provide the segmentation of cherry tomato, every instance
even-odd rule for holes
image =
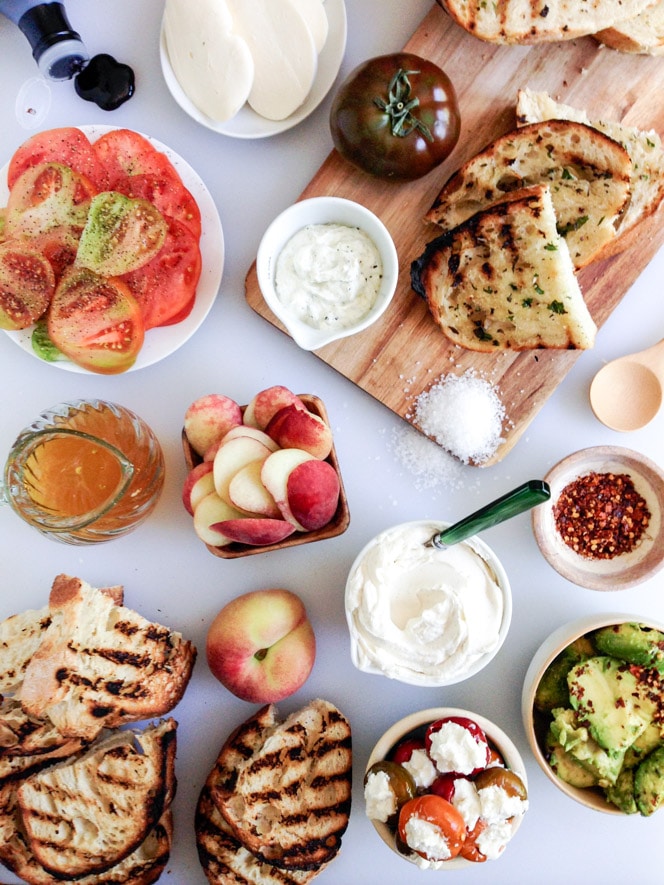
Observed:
[[[402,806],[416,795],[416,787],[413,779],[409,772],[396,762],[389,760],[383,760],[375,763],[370,767],[366,773],[364,780],[365,787],[370,776],[381,772],[387,775],[390,789],[394,796],[396,804],[396,815],[399,812]]]
[[[500,788],[505,791],[508,796],[517,797],[523,800],[527,800],[527,791],[523,782],[513,770],[499,767],[491,767],[479,772],[474,779],[475,786],[479,790],[493,786]]]
[[[485,733],[474,721],[464,717],[453,716],[437,720],[429,725],[425,734],[425,743],[427,751],[432,758],[441,773],[448,773],[463,774],[471,776],[485,768],[490,758],[490,748]],[[450,760],[440,760],[432,749],[432,740],[436,734],[449,725],[453,725],[466,731],[478,745],[480,749],[478,756],[478,764],[469,771],[450,769],[452,754]]]
[[[415,750],[425,750],[424,740],[417,738],[410,738],[401,742],[393,751],[391,757],[396,762],[402,764],[405,762],[409,761],[412,755]]]
[[[468,832],[460,851],[460,855],[467,860],[474,862],[484,862],[488,859],[480,850],[477,843],[478,839],[487,826],[486,822],[479,818],[474,828]]]
[[[11,191],[18,177],[29,168],[47,162],[56,162],[71,168],[88,179],[99,188],[103,178],[103,169],[95,152],[88,138],[80,129],[73,127],[63,127],[43,131],[28,138],[15,152],[10,161],[7,176],[8,187]]]
[[[141,173],[133,175],[126,175],[117,179],[114,184],[114,190],[133,198],[139,198],[147,200],[155,206],[164,216],[175,219],[189,228],[197,239],[201,236],[201,216],[199,208],[193,196],[183,184],[179,176]]]
[[[430,792],[440,796],[450,802],[452,802],[454,797],[457,783],[460,780],[469,780],[469,778],[459,774],[449,773],[438,776],[428,788]]]
[[[466,828],[462,815],[451,803],[439,796],[431,794],[426,794],[410,800],[403,806],[399,814],[398,829],[398,835],[400,840],[421,856],[433,861],[451,859],[459,854],[463,843],[466,837]],[[419,850],[408,840],[409,822],[416,819],[430,823],[438,830],[445,841],[449,852],[447,857],[431,857]]]
[[[55,287],[55,277],[52,267],[47,259],[24,242],[10,240],[0,245],[0,329],[17,330],[27,328],[45,313],[51,301]]]
[[[197,240],[188,228],[171,218],[168,224],[168,229],[163,247],[155,257],[141,268],[126,274],[122,278],[140,305],[146,330],[158,326],[169,325],[182,320],[192,309],[202,265],[200,250]]]
[[[381,178],[406,181],[422,177],[448,157],[458,141],[460,130],[460,116],[455,90],[448,76],[432,62],[413,54],[402,52],[373,58],[359,65],[349,76],[336,93],[330,112],[330,128],[335,147],[343,157],[364,171]]]
[[[72,361],[94,372],[105,374],[113,374],[125,371],[133,365],[144,341],[144,329],[140,307],[126,285],[116,278],[104,278],[85,268],[73,267],[64,274],[57,287],[47,315],[47,330],[53,344]]]

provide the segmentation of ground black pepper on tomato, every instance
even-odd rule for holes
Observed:
[[[419,178],[428,173],[450,155],[458,140],[460,131],[460,114],[454,87],[446,73],[430,61],[410,53],[397,53],[369,59],[353,70],[335,95],[330,112],[330,127],[335,147],[344,158],[369,174],[385,179],[408,180]]]
[[[595,559],[609,559],[632,551],[641,541],[650,521],[651,516],[646,501],[638,492],[631,477],[625,474],[591,472],[574,480],[563,488],[554,507],[554,518],[556,527],[566,545],[584,557]]]

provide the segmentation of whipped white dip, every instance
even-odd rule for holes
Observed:
[[[383,268],[378,248],[368,234],[359,228],[337,223],[308,224],[292,236],[278,256],[275,271],[275,288],[278,299],[301,321],[318,330],[350,328],[365,318],[375,303],[380,288]]]
[[[441,550],[427,545],[427,541],[444,527],[432,521],[403,524],[382,532],[365,549],[353,565],[346,585],[346,611],[350,632],[353,663],[361,670],[380,673],[403,682],[422,685],[439,685],[464,679],[483,656],[497,649],[506,605],[505,596],[495,572],[485,558],[484,545],[475,538]]]

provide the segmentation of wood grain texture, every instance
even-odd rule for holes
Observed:
[[[462,163],[496,137],[515,126],[515,104],[519,88],[548,91],[555,99],[586,110],[590,118],[620,121],[627,125],[664,132],[664,105],[660,98],[664,84],[664,60],[624,54],[603,47],[590,37],[560,43],[518,47],[487,45],[454,24],[440,7],[435,4],[404,48],[432,60],[446,71],[455,85],[462,115],[462,132],[455,151],[445,162],[422,180],[402,184],[386,183],[356,170],[333,150],[299,198],[303,199],[324,194],[344,197],[364,204],[379,216],[393,236],[400,258],[399,282],[393,304],[381,320],[365,332],[323,347],[315,355],[412,424],[415,398],[445,375],[473,370],[494,384],[506,410],[502,444],[487,465],[499,461],[508,453],[583,352],[538,350],[520,353],[477,354],[450,343],[434,323],[424,302],[410,289],[410,265],[438,230],[422,219],[445,181]],[[625,251],[581,270],[578,280],[594,319],[600,328],[664,242],[664,228],[660,213],[639,226]],[[270,323],[285,331],[263,302],[253,264],[246,277],[247,303]]]

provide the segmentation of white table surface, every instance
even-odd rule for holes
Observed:
[[[663,414],[640,432],[619,435],[594,419],[587,400],[590,380],[605,361],[656,342],[664,330],[663,254],[657,256],[600,331],[594,351],[585,353],[503,462],[484,469],[460,467],[462,482],[426,489],[404,465],[393,444],[404,424],[391,412],[254,313],[244,300],[244,280],[262,233],[272,218],[298,196],[332,148],[327,121],[330,95],[311,117],[290,131],[266,140],[246,141],[220,136],[194,123],[175,105],[160,74],[158,39],[163,4],[155,0],[69,0],[67,13],[92,52],[108,52],[135,67],[136,96],[110,114],[78,99],[70,82],[53,86],[51,109],[40,128],[102,122],[145,131],[173,148],[197,169],[217,203],[225,235],[226,264],[218,298],[204,325],[180,350],[156,365],[118,377],[75,374],[54,368],[24,353],[9,338],[0,337],[0,450],[7,451],[19,430],[44,408],[70,398],[92,396],[118,401],[143,416],[159,435],[167,460],[167,485],[156,512],[137,532],[105,545],[82,548],[55,543],[25,526],[8,507],[0,508],[1,616],[45,603],[53,577],[62,572],[79,575],[94,585],[124,583],[127,605],[180,631],[195,642],[200,653],[188,691],[174,714],[179,721],[175,842],[165,881],[175,885],[203,885],[192,831],[197,794],[225,736],[255,708],[233,697],[210,676],[203,653],[207,626],[220,607],[239,593],[272,586],[286,586],[305,599],[319,643],[315,668],[303,689],[279,706],[287,712],[318,695],[331,699],[350,717],[354,738],[354,805],[340,855],[318,881],[354,885],[402,885],[430,876],[399,860],[381,843],[364,813],[361,778],[371,748],[386,726],[414,710],[443,704],[463,707],[492,719],[512,737],[524,756],[530,784],[530,812],[501,860],[455,874],[455,882],[529,883],[653,881],[653,862],[664,831],[664,811],[650,819],[615,817],[592,812],[563,797],[540,771],[528,749],[520,717],[520,688],[530,657],[549,632],[563,623],[594,612],[616,611],[663,617],[662,576],[629,590],[609,594],[582,589],[559,577],[540,555],[525,514],[483,535],[501,558],[512,582],[514,611],[508,639],[489,669],[449,689],[418,689],[356,671],[351,664],[343,604],[344,583],[353,558],[370,538],[389,525],[420,518],[458,519],[525,480],[540,477],[559,459],[586,445],[621,444],[662,461]],[[338,539],[230,562],[212,556],[197,538],[179,497],[185,470],[179,447],[184,409],[198,396],[215,390],[246,403],[256,391],[277,383],[322,397],[329,412],[351,511],[351,527]],[[349,32],[342,75],[367,57],[400,49],[429,9],[432,0],[347,0]],[[2,163],[30,133],[17,120],[14,103],[20,87],[37,72],[26,41],[4,18],[0,22],[0,142]]]

